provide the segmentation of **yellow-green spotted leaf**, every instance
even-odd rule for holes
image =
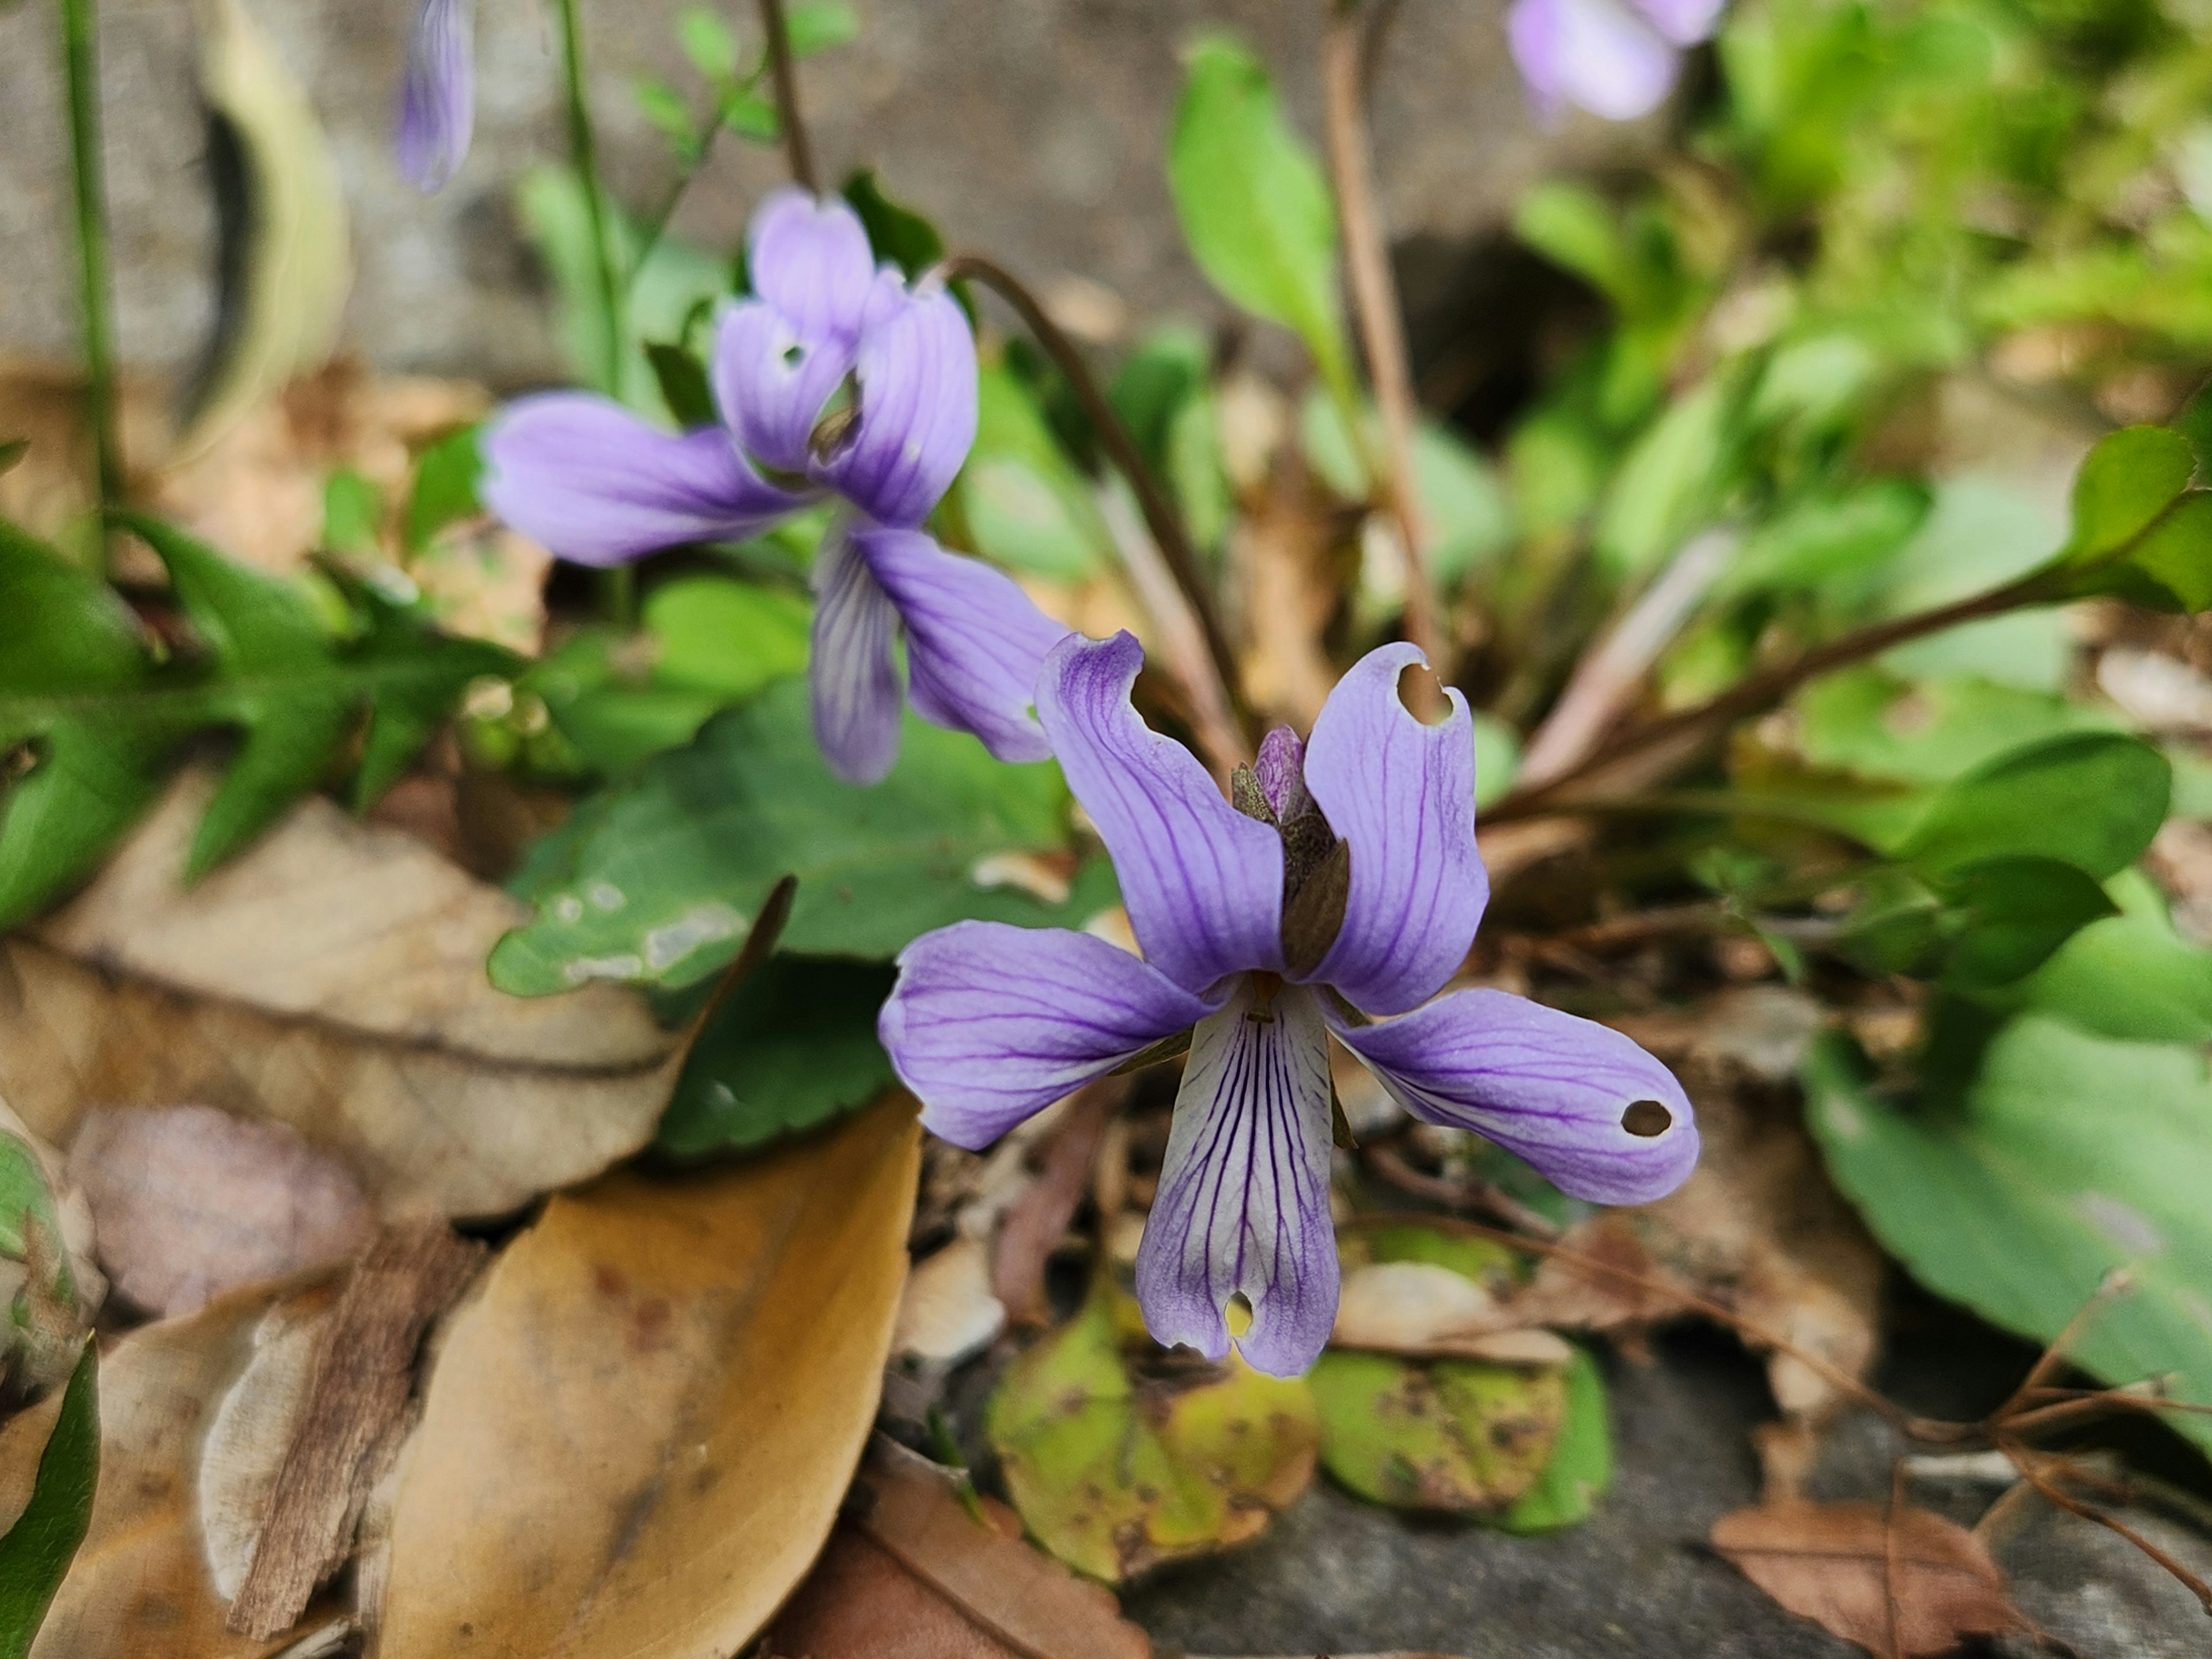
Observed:
[[[1553,1455],[1566,1413],[1567,1389],[1562,1374],[1459,1360],[1409,1361],[1386,1355],[1332,1350],[1324,1354],[1310,1377],[1322,1425],[1322,1461],[1333,1477],[1363,1498],[1398,1508],[1468,1513],[1499,1511],[1530,1492]]]

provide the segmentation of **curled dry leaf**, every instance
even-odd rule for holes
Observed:
[[[81,1121],[70,1150],[68,1170],[91,1206],[100,1263],[123,1296],[160,1316],[188,1314],[231,1288],[348,1257],[364,1245],[375,1230],[375,1216],[351,1172],[286,1124],[238,1118],[208,1107],[184,1105],[140,1110],[94,1109]]]
[[[218,1299],[194,1315],[141,1328],[107,1348],[100,1363],[100,1462],[90,1528],[33,1648],[31,1659],[142,1659],[154,1654],[181,1659],[264,1659],[344,1619],[327,1598],[311,1607],[300,1626],[279,1638],[260,1641],[229,1633],[214,1576],[223,1570],[219,1553],[203,1544],[200,1504],[228,1479],[251,1485],[252,1471],[210,1469],[209,1460],[239,1448],[247,1419],[271,1425],[286,1415],[283,1400],[237,1401],[262,1346],[311,1316],[333,1296],[334,1275],[325,1273],[256,1285]],[[208,1428],[229,1414],[232,1432],[211,1437]],[[275,1379],[264,1370],[252,1388],[257,1392]]]
[[[1006,1309],[992,1291],[989,1255],[980,1240],[957,1237],[941,1249],[915,1265],[901,1302],[892,1345],[892,1353],[939,1365],[952,1365],[987,1346],[1006,1326]]]
[[[561,1197],[501,1256],[446,1330],[416,1433],[403,1453],[382,1577],[380,1659],[720,1659],[744,1647],[803,1576],[827,1536],[872,1419],[902,1279],[920,1140],[911,1101],[899,1096],[836,1130],[743,1165],[650,1185],[626,1174]]]
[[[520,906],[402,832],[354,821],[328,800],[309,799],[248,853],[186,891],[176,874],[212,784],[188,774],[88,891],[30,933],[0,943],[0,1091],[38,1133],[65,1142],[94,1106],[165,1106],[193,1100],[243,1116],[287,1122],[356,1173],[380,1214],[492,1215],[512,1210],[543,1191],[589,1177],[648,1139],[681,1060],[678,1036],[660,1030],[636,994],[603,984],[542,1000],[513,999],[488,985],[483,963],[493,943],[523,917]]]
[[[1500,1304],[1482,1284],[1435,1261],[1376,1261],[1350,1268],[1344,1278],[1332,1343],[1334,1346],[1402,1354],[1455,1356],[1505,1364],[1562,1367],[1573,1357],[1571,1346],[1551,1332],[1535,1328],[1502,1328]]]
[[[810,1659],[1149,1659],[1152,1645],[1141,1629],[1122,1619],[1113,1596],[1022,1541],[1020,1520],[1004,1507],[985,1499],[988,1522],[977,1520],[957,1501],[943,1471],[880,1437],[849,1495],[846,1512],[823,1556],[772,1627],[765,1642],[768,1655]]]
[[[1971,1637],[2026,1627],[2027,1620],[2012,1607],[1998,1569],[1974,1534],[1928,1510],[1903,1506],[1892,1514],[1875,1504],[1790,1502],[1743,1508],[1720,1517],[1710,1533],[1713,1547],[1782,1606],[1876,1655],[1929,1656],[1949,1653]]]

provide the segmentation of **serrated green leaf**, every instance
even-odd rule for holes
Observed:
[[[2102,879],[2125,867],[2142,852],[2165,818],[2171,790],[2171,768],[2158,750],[2140,739],[2115,733],[2085,732],[2060,737],[1998,757],[1940,791],[1900,850],[1901,856],[1923,871],[1946,877],[1983,860],[2010,854],[2060,860]]]
[[[405,519],[404,538],[409,552],[423,551],[443,527],[483,513],[477,491],[483,465],[478,443],[479,426],[469,425],[438,439],[418,455]]]
[[[1291,331],[1304,343],[1326,381],[1348,396],[1352,382],[1341,331],[1336,273],[1337,234],[1334,207],[1318,163],[1283,116],[1266,70],[1243,46],[1230,37],[1212,34],[1199,40],[1186,53],[1187,78],[1169,144],[1168,178],[1185,240],[1202,272],[1233,304]]]
[[[890,1061],[876,1038],[877,1017],[896,975],[887,964],[778,955],[753,972],[698,1038],[685,1062],[659,1130],[656,1145],[672,1156],[689,1159],[757,1146],[781,1136],[813,1127],[868,1103],[895,1080]]]
[[[872,170],[860,169],[848,176],[842,194],[866,228],[872,251],[878,259],[890,259],[912,280],[944,258],[945,251],[942,235],[925,216],[884,195]]]
[[[1875,1092],[1847,1043],[1832,1036],[1815,1044],[1803,1070],[1809,1122],[1835,1179],[1885,1246],[1930,1289],[2035,1340],[2054,1340],[2116,1267],[2128,1269],[2132,1286],[2098,1308],[2069,1340],[2067,1358],[2111,1385],[2169,1376],[2179,1398],[2212,1405],[2212,1092],[2203,1054],[2187,1048],[2113,1042],[2086,1036],[2055,1020],[2030,1015],[2011,1022],[1990,1042],[1959,1105],[1904,1109]],[[2212,1448],[2212,1417],[2174,1413],[2173,1428]]]
[[[643,348],[665,404],[678,424],[689,429],[714,424],[720,417],[704,366],[694,354],[680,344],[649,341]]]
[[[0,1541],[0,1659],[26,1659],[57,1591],[88,1529],[99,1467],[100,1441],[96,1345],[88,1340],[70,1376],[60,1409],[40,1457],[30,1500]]]
[[[793,952],[888,959],[920,933],[969,915],[1032,926],[1078,926],[1107,902],[1103,860],[1095,861],[1064,902],[1047,902],[1013,881],[1008,854],[1065,854],[1068,846],[1068,794],[1054,767],[994,763],[975,738],[907,720],[898,761],[884,783],[867,789],[842,783],[829,772],[813,739],[805,684],[787,679],[711,721],[689,746],[655,757],[632,781],[611,792],[584,830],[556,832],[560,849],[536,862],[545,884],[530,889],[536,918],[500,942],[489,962],[494,981],[515,994],[550,994],[597,976],[688,985],[732,958],[774,884],[787,872],[798,876],[798,892],[782,942]]]

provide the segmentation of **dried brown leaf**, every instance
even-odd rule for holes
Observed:
[[[1564,1365],[1572,1358],[1573,1349],[1561,1339],[1541,1328],[1510,1324],[1498,1301],[1481,1284],[1453,1269],[1430,1262],[1390,1261],[1355,1266],[1344,1277],[1331,1344],[1336,1346],[1419,1356],[1462,1356],[1505,1364]]]
[[[993,1291],[1015,1322],[1040,1326],[1050,1322],[1050,1310],[1045,1294],[1045,1271],[1049,1255],[1060,1243],[1090,1183],[1090,1174],[1109,1118],[1126,1096],[1126,1080],[1109,1078],[1085,1087],[1063,1109],[1036,1178],[1009,1206],[997,1242],[993,1265]]]
[[[125,1297],[161,1316],[181,1316],[240,1285],[348,1257],[365,1245],[376,1229],[375,1215],[351,1172],[286,1124],[238,1118],[209,1107],[182,1105],[138,1110],[94,1109],[81,1121],[69,1153],[68,1171],[91,1206],[100,1264]]]
[[[1006,1310],[992,1291],[989,1255],[981,1240],[957,1237],[915,1265],[901,1302],[892,1346],[894,1355],[910,1356],[933,1365],[951,1365],[987,1346],[1006,1328]]]
[[[1111,1593],[1079,1577],[1022,1540],[1019,1519],[1001,1505],[989,1504],[989,1525],[977,1521],[957,1502],[941,1471],[880,1441],[854,1484],[847,1511],[822,1559],[769,1631],[769,1651],[819,1659],[1149,1659],[1151,1643],[1141,1629],[1122,1619]]]
[[[608,985],[530,1000],[491,988],[482,967],[491,945],[522,916],[521,907],[403,832],[354,821],[329,801],[311,798],[248,853],[186,891],[176,876],[210,782],[196,774],[184,778],[92,887],[32,933],[0,943],[0,1092],[47,1139],[65,1143],[91,1108],[202,1103],[243,1116],[285,1121],[354,1170],[383,1216],[501,1214],[546,1190],[592,1176],[648,1139],[681,1060],[678,1036],[658,1028],[641,997]]]
[[[741,1165],[652,1184],[624,1174],[551,1200],[541,1218],[507,1249],[446,1330],[417,1431],[402,1454],[381,1609],[380,1659],[724,1659],[748,1643],[801,1577],[824,1541],[872,1420],[906,1262],[905,1242],[919,1160],[913,1103],[902,1096],[817,1137]]]
[[[1891,1514],[1875,1504],[1790,1502],[1742,1508],[1719,1518],[1710,1533],[1713,1547],[1780,1605],[1876,1655],[1929,1656],[1949,1653],[1972,1637],[2024,1627],[2027,1622],[2008,1601],[2001,1571],[1972,1533],[1931,1512],[1905,1506]]]

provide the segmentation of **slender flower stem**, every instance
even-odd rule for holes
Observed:
[[[1406,630],[1440,676],[1450,673],[1426,567],[1427,530],[1419,502],[1413,457],[1415,403],[1399,300],[1374,190],[1365,124],[1364,89],[1364,39],[1359,0],[1331,0],[1322,56],[1326,148],[1340,216],[1353,308],[1382,425],[1386,495],[1400,532],[1407,568]],[[1364,441],[1355,424],[1353,441]]]
[[[564,75],[564,89],[571,160],[584,193],[588,229],[593,249],[595,276],[606,334],[603,388],[610,396],[620,396],[626,345],[622,289],[609,237],[609,216],[597,163],[595,137],[587,100],[579,0],[559,0]]]
[[[941,269],[946,283],[971,278],[996,292],[1013,308],[1073,388],[1110,459],[1132,487],[1148,529],[1199,624],[1223,700],[1244,727],[1250,725],[1247,706],[1241,695],[1237,662],[1192,545],[1165,491],[1092,375],[1079,349],[1019,280],[997,264],[971,253],[952,257]]]
[[[624,290],[611,244],[609,216],[597,163],[595,137],[587,100],[579,0],[559,0],[566,107],[571,160],[583,192],[605,339],[602,389],[611,397],[620,397],[627,355]],[[601,616],[618,627],[629,627],[635,617],[635,572],[625,565],[602,570],[597,583]]]
[[[76,227],[80,255],[82,327],[85,362],[87,414],[94,441],[98,504],[103,511],[123,504],[124,475],[118,428],[111,294],[110,256],[100,119],[95,0],[60,0],[75,188]]]
[[[793,180],[810,191],[818,191],[818,185],[799,98],[796,73],[782,0],[760,0],[760,9],[766,36],[779,116],[779,124]]]
[[[1761,673],[1751,676],[1700,705],[1630,727],[1592,749],[1572,767],[1530,787],[1516,789],[1487,808],[1482,817],[1486,825],[1580,807],[1560,798],[1571,787],[1617,760],[1668,742],[1698,736],[1771,707],[1812,679],[1875,656],[1902,644],[1967,623],[2061,597],[2046,572],[2039,570],[2012,582],[1939,608],[1901,617],[1819,646]]]

